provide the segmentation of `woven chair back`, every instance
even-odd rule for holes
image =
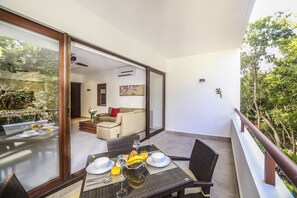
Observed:
[[[2,183],[0,185],[0,197],[7,198],[29,198],[29,197],[26,191],[20,182],[17,178],[15,174],[12,175],[7,177],[6,177]]]
[[[193,173],[198,180],[207,181],[211,181],[212,177],[218,158],[218,154],[209,147],[209,146],[197,139],[196,140],[191,154],[189,168]]]
[[[133,147],[134,139],[139,139],[139,135],[134,135],[130,136],[126,136],[117,138],[114,138],[107,140],[107,146],[108,152],[112,152],[120,150],[133,150]]]

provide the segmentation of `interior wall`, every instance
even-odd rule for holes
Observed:
[[[94,74],[86,75],[85,74],[83,78],[84,80],[81,86],[82,100],[81,113],[83,117],[89,117],[88,108],[91,107],[95,107],[98,109],[98,113],[104,113],[108,112],[108,107],[122,107],[141,108],[145,108],[145,96],[119,96],[119,87],[122,85],[139,85],[144,84],[145,86],[146,80],[145,69],[136,68],[136,72],[134,76],[118,77],[118,69],[110,70]],[[107,88],[107,106],[97,106],[97,84],[101,84],[106,82]]]
[[[107,23],[99,17],[82,6],[74,0],[62,0],[64,1],[56,0],[47,1],[33,0],[28,0],[24,2],[17,0],[1,0],[1,6],[2,6],[28,17],[46,25],[67,33],[88,42],[131,59],[158,69],[162,71],[166,70],[166,59],[150,48],[144,45]]]
[[[71,82],[74,82],[83,83],[84,79],[84,75],[79,74],[71,73],[70,77],[71,75]]]
[[[166,129],[168,130],[193,133],[218,136],[230,137],[231,118],[234,113],[234,107],[239,108],[240,104],[240,49],[229,50],[204,54],[176,59],[169,60],[167,63],[166,86]],[[222,98],[216,94],[216,88],[220,88],[222,92]],[[199,82],[199,79],[205,79],[205,82]]]

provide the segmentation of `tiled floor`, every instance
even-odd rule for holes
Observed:
[[[166,131],[161,133],[142,143],[142,145],[149,144],[155,144],[159,148],[166,154],[169,155],[190,156],[196,137],[209,145],[211,147],[219,154],[219,158],[214,172],[213,178],[214,186],[211,190],[211,198],[238,198],[239,196],[235,169],[233,157],[231,144],[229,139],[213,138],[197,135],[178,133]],[[67,198],[79,196],[81,181],[80,181],[48,197],[52,198],[61,197]],[[185,162],[176,162],[180,167],[187,168],[187,163]]]
[[[79,123],[80,121],[89,120],[89,118],[76,118],[71,120],[71,173],[74,173],[84,168],[86,163],[87,157],[87,156],[91,154],[98,153],[106,152],[107,150],[106,145],[106,141],[101,139],[98,139],[96,135],[91,133],[85,132],[79,130]]]

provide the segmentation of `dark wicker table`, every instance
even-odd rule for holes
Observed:
[[[127,181],[127,179],[123,182],[123,186],[128,190],[128,194],[126,197],[136,198],[149,197],[164,197],[174,192],[178,192],[178,197],[183,197],[185,188],[191,185],[192,180],[182,169],[177,166],[177,167],[165,171],[150,175],[147,170],[145,173],[145,180],[141,188],[132,188]],[[85,173],[81,190],[80,198],[97,198],[101,197],[108,198],[112,198],[116,197],[116,193],[120,190],[121,186],[121,182],[116,183],[112,184],[86,191],[83,191],[84,186],[87,174]],[[89,164],[99,157],[107,156],[110,158],[114,158],[121,152],[117,151],[112,153],[111,152],[92,155],[88,156],[87,165]],[[149,146],[140,147],[139,150],[147,150],[148,152],[156,150],[160,150],[156,146],[152,145],[147,145]],[[120,153],[126,153],[130,152],[126,150]],[[144,166],[143,169],[147,169]]]

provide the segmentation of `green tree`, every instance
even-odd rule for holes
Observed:
[[[295,103],[296,97],[296,68],[294,64],[296,65],[296,33],[295,35],[296,24],[290,20],[293,15],[279,12],[274,15],[263,18],[249,25],[242,47],[241,56],[241,70],[243,76],[241,82],[242,89],[241,102],[242,112],[253,121],[257,119],[257,126],[271,138],[279,148],[286,148],[290,147],[296,153],[295,143],[296,129],[294,125],[296,121],[296,107]],[[261,67],[264,63],[266,64],[266,68]],[[289,146],[287,142],[291,142]]]

